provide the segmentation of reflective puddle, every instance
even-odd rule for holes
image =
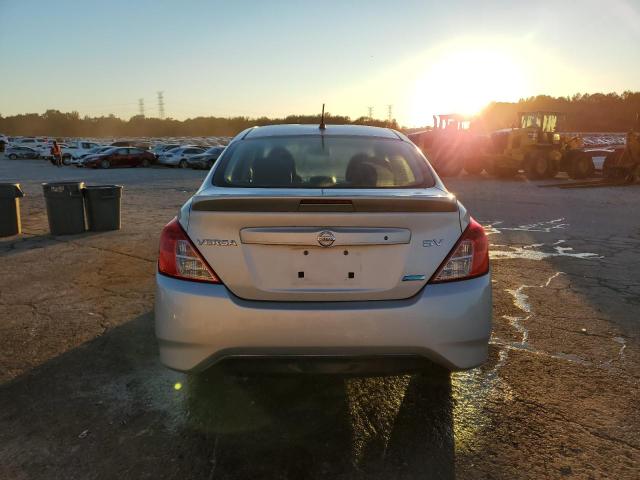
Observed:
[[[557,244],[547,245],[543,242],[522,246],[514,246],[495,244],[491,244],[489,255],[492,260],[519,259],[540,261],[548,258],[557,257],[566,257],[590,260],[602,259],[604,257],[595,253],[589,252],[576,252],[573,247],[565,247]],[[564,240],[559,242],[565,242]]]
[[[603,256],[590,252],[581,252],[575,251],[573,247],[565,246],[566,240],[561,239],[553,243],[539,242],[521,246],[515,245],[496,244],[492,243],[490,246],[490,259],[495,260],[516,259],[533,260],[538,261],[553,257],[566,257],[591,260],[604,258]],[[564,218],[559,218],[546,221],[516,226],[512,227],[508,226],[502,226],[503,221],[492,221],[482,222],[487,235],[499,235],[508,231],[528,232],[549,233],[566,229],[569,225]]]
[[[567,228],[569,224],[565,222],[564,218],[555,219],[529,224],[520,225],[514,227],[502,226],[503,221],[492,221],[482,222],[486,232],[488,235],[501,233],[503,231],[514,231],[537,232],[549,233],[555,230],[559,230]]]

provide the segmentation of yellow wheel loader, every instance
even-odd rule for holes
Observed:
[[[625,148],[617,150],[611,153],[607,156],[603,165],[603,177],[610,179],[623,179],[630,183],[640,183],[640,115],[636,116],[636,127],[628,132],[626,136]]]
[[[486,171],[498,177],[512,177],[523,169],[527,178],[534,180],[553,178],[560,171],[566,171],[571,178],[582,179],[593,175],[594,167],[591,156],[583,150],[584,144],[580,136],[567,137],[557,133],[558,120],[563,116],[558,112],[520,112],[518,125],[512,128],[500,130],[492,133],[485,147],[483,161]]]

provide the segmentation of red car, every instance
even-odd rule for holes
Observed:
[[[139,148],[131,147],[115,147],[102,153],[85,157],[82,162],[83,166],[94,168],[129,167],[146,167],[150,166],[155,157],[151,152]]]

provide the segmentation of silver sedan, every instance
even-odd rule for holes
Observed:
[[[372,359],[375,364],[439,365],[452,370],[473,368],[486,361],[491,327],[491,283],[489,271],[488,242],[484,230],[442,183],[420,151],[402,134],[390,129],[356,126],[279,125],[248,129],[234,138],[207,176],[199,190],[161,232],[155,316],[161,361],[168,367],[182,371],[199,371],[218,363],[264,365],[275,359],[282,368],[293,370],[327,368],[331,371],[352,371]]]
[[[186,146],[182,147],[172,148],[158,155],[157,158],[157,163],[161,165],[184,168],[188,168],[188,159],[193,156],[202,154],[206,151],[202,148],[194,146]]]

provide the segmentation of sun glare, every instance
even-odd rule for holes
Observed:
[[[483,46],[479,47],[456,45],[441,49],[427,61],[428,65],[421,76],[416,80],[414,92],[410,100],[411,104],[410,122],[414,125],[423,125],[432,124],[432,114],[457,113],[471,115],[476,114],[491,101],[514,101],[527,94],[529,85],[524,67],[516,55],[502,47]]]

